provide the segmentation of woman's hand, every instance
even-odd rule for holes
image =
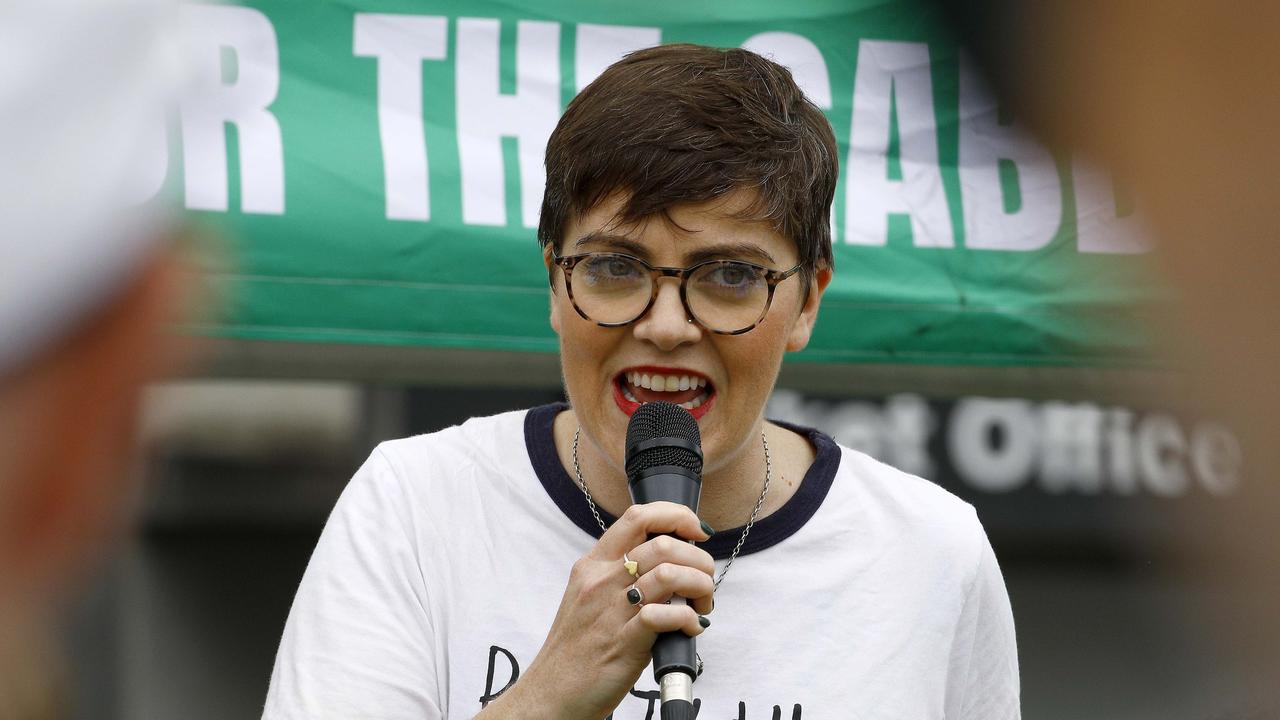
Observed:
[[[540,652],[519,680],[481,713],[479,718],[517,717],[599,720],[612,712],[651,661],[651,648],[659,632],[680,631],[694,637],[704,631],[701,615],[712,610],[714,561],[708,553],[680,539],[656,534],[671,533],[687,540],[702,541],[709,537],[696,515],[686,507],[665,501],[631,506],[585,556],[576,561],[556,617]],[[633,582],[643,595],[642,605],[631,606],[626,595]],[[638,564],[638,579],[630,576],[624,566],[623,553]],[[665,604],[674,594],[689,599],[689,605]]]

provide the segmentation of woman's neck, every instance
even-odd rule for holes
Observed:
[[[698,515],[716,530],[742,526],[747,523],[764,487],[766,467],[764,445],[757,434],[731,461],[704,473]],[[766,517],[787,502],[797,490],[816,454],[808,439],[786,429],[766,422],[762,425],[768,442],[772,474],[769,490],[757,519]],[[617,517],[632,503],[624,472],[608,460],[584,434],[578,439],[578,460],[582,476],[596,505]],[[560,459],[570,477],[576,480],[573,458],[573,444],[578,422],[571,409],[556,416],[553,434]]]

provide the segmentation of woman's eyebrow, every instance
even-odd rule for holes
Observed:
[[[686,265],[692,265],[706,260],[721,259],[743,260],[771,266],[776,264],[775,259],[765,250],[759,246],[748,242],[724,242],[692,249],[684,255]],[[575,241],[573,246],[576,251],[590,245],[630,254],[647,260],[650,256],[648,248],[641,242],[629,237],[594,231],[586,234]]]
[[[636,240],[623,236],[606,233],[598,231],[594,231],[586,234],[577,239],[573,244],[574,250],[580,250],[589,245],[603,246],[611,250],[623,252],[643,258],[648,258],[648,250],[643,244]]]
[[[743,260],[773,266],[776,262],[772,256],[764,249],[752,243],[744,242],[726,242],[698,248],[685,254],[686,262],[691,265],[705,260],[716,259],[726,259]]]

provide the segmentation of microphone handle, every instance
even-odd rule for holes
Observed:
[[[689,470],[678,466],[657,466],[640,472],[630,485],[634,502],[641,504],[657,501],[673,502],[688,507],[696,513],[700,494],[701,479]],[[696,678],[696,646],[693,638],[680,631],[660,633],[652,649],[655,680],[662,685],[664,676],[676,671],[683,673],[691,679]],[[672,603],[685,603],[685,598],[673,597]]]

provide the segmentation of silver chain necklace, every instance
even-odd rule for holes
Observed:
[[[763,504],[770,485],[772,472],[769,448],[765,434],[762,428],[761,438],[764,451],[766,467],[764,487],[753,509],[749,519],[730,556],[728,561],[714,582],[714,586],[717,590],[743,546]],[[600,514],[582,475],[579,463],[578,448],[581,431],[580,425],[575,432],[572,450],[573,463],[577,482],[584,495],[592,513],[603,533],[607,532],[607,528]]]

